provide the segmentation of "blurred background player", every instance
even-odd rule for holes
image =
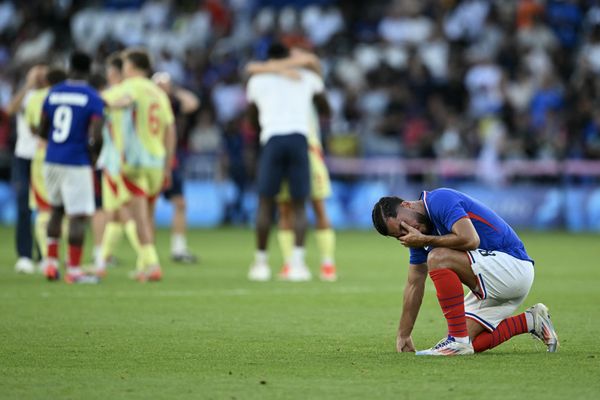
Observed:
[[[51,209],[43,173],[43,166],[46,155],[47,144],[45,140],[38,136],[36,151],[31,162],[30,208],[35,212],[35,220],[34,227],[35,239],[42,259],[45,259],[47,255],[47,228],[50,217]],[[43,104],[51,87],[67,79],[67,74],[62,68],[52,67],[47,70],[44,81],[44,87],[33,91],[25,108],[25,120],[31,131],[35,135],[39,135]]]
[[[324,101],[324,85],[322,79],[314,72],[304,69],[299,69],[297,78],[286,77],[279,74],[268,73],[252,76],[247,85],[247,96],[249,103],[249,117],[251,122],[260,133],[261,152],[257,179],[259,196],[256,231],[257,237],[257,249],[254,262],[250,269],[248,276],[249,280],[264,281],[270,279],[271,271],[267,261],[266,249],[276,197],[285,178],[289,183],[294,230],[294,246],[290,258],[287,279],[293,281],[305,281],[311,279],[311,274],[304,262],[304,240],[306,228],[306,219],[305,202],[310,193],[310,176],[307,139],[313,102],[318,105]],[[281,44],[273,43],[269,49],[269,60],[282,59],[289,56],[289,50]]]
[[[106,224],[101,241],[100,249],[94,261],[96,274],[101,277],[105,276],[107,263],[121,237],[123,232],[136,253],[140,257],[140,245],[136,225],[126,205],[131,197],[121,177],[125,130],[130,129],[133,123],[131,113],[126,112],[124,108],[108,108],[105,110],[106,120],[103,129],[103,145],[98,161],[98,166],[102,171],[101,185],[102,197],[102,203],[106,218]],[[120,53],[114,53],[106,59],[106,78],[109,87],[100,94],[107,103],[118,100],[119,94],[119,86],[123,80],[123,63]]]
[[[310,114],[310,124],[308,132],[308,147],[311,178],[311,203],[316,217],[316,231],[315,235],[321,258],[320,279],[327,281],[337,281],[337,276],[334,257],[335,251],[335,233],[332,228],[328,217],[324,200],[331,196],[331,185],[328,171],[324,161],[323,150],[321,142],[319,125],[319,116],[314,106]],[[272,60],[265,62],[252,62],[247,65],[246,70],[249,75],[260,73],[277,73],[296,78],[297,68],[308,68],[321,76],[321,67],[318,58],[312,54],[297,48],[293,48],[289,57],[279,60]],[[287,182],[284,182],[282,189],[277,198],[279,215],[278,228],[278,240],[284,260],[284,265],[279,275],[282,280],[287,279],[289,272],[289,263],[294,243],[293,222],[293,215]],[[330,113],[328,104],[325,100],[321,106],[324,115],[328,117]]]
[[[158,281],[163,277],[158,255],[154,243],[153,226],[155,201],[162,189],[170,187],[171,169],[174,154],[175,140],[174,116],[167,96],[161,89],[148,78],[151,68],[151,61],[146,51],[139,49],[131,49],[123,52],[123,75],[125,79],[115,90],[115,100],[107,103],[114,108],[127,108],[126,112],[131,116],[133,123],[130,129],[126,130],[124,144],[124,163],[122,167],[124,183],[131,195],[129,208],[135,221],[141,248],[136,271],[133,276],[138,281]]]
[[[86,82],[91,69],[91,58],[83,52],[73,52],[70,59],[69,79],[51,88],[43,104],[43,112],[40,127],[40,136],[48,141],[44,171],[49,201],[52,206],[51,216],[48,225],[48,244],[47,257],[44,262],[46,278],[56,281],[59,277],[58,263],[59,257],[59,244],[63,215],[67,215],[69,222],[67,270],[65,280],[69,283],[98,283],[97,277],[84,274],[81,268],[81,260],[87,221],[94,211],[93,160],[97,155],[101,142],[101,131],[103,123],[103,103],[97,92]]]
[[[17,138],[12,167],[12,181],[16,192],[17,212],[17,224],[15,232],[16,247],[18,259],[14,269],[18,272],[27,273],[33,273],[35,269],[32,259],[33,243],[31,224],[31,210],[29,206],[29,192],[31,168],[31,161],[36,151],[37,139],[32,133],[25,120],[24,111],[32,91],[43,86],[47,66],[43,65],[36,65],[30,69],[26,77],[24,85],[15,93],[7,107],[6,111],[9,116],[16,115],[16,124]]]
[[[178,137],[176,143],[176,151],[171,179],[171,187],[163,192],[164,197],[172,203],[174,210],[172,222],[171,245],[171,257],[173,261],[184,263],[197,263],[197,257],[189,251],[186,238],[186,204],[184,194],[185,152],[184,146],[187,127],[187,117],[193,114],[199,109],[200,101],[198,97],[190,91],[174,85],[169,73],[163,72],[156,72],[151,79],[167,94],[171,104],[177,125]]]

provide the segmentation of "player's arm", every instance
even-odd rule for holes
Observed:
[[[42,112],[41,118],[38,130],[37,132],[38,136],[45,140],[48,140],[48,136],[50,128],[50,121],[46,112]]]
[[[39,66],[33,66],[28,72],[26,77],[25,84],[16,92],[7,106],[5,112],[10,116],[16,114],[22,106],[23,101],[28,91],[34,88],[41,75],[43,71]]]
[[[198,97],[192,92],[186,89],[181,88],[177,88],[175,91],[175,95],[179,101],[181,105],[181,110],[183,114],[191,114],[198,110],[200,105],[200,101]]]
[[[415,348],[411,336],[412,331],[420,309],[424,293],[425,283],[427,276],[427,264],[410,264],[406,286],[404,290],[403,305],[402,312],[398,329],[396,343],[397,352],[414,352]]]
[[[261,130],[259,119],[259,112],[258,108],[255,103],[250,103],[247,109],[247,117],[249,122],[252,127],[256,132],[260,132]]]
[[[319,116],[325,118],[329,118],[331,115],[331,110],[330,105],[325,93],[318,93],[313,96],[313,103],[316,109]]]
[[[164,166],[165,188],[169,188],[171,185],[171,177],[174,159],[176,143],[176,131],[175,124],[176,123],[172,122],[166,125],[164,139],[164,145],[166,153],[165,165]]]
[[[472,222],[469,218],[465,217],[460,219],[453,224],[451,233],[441,236],[425,235],[405,222],[401,222],[402,227],[407,231],[407,234],[398,238],[404,246],[416,248],[421,247],[441,247],[464,251],[477,249],[480,243],[480,238]]]
[[[298,50],[295,50],[291,56],[284,59],[261,62],[254,61],[247,64],[245,68],[245,72],[249,76],[262,73],[276,73],[285,75],[292,78],[299,79],[300,75],[293,70],[296,68],[306,68],[321,76],[322,72],[321,65],[318,58],[314,54]]]
[[[88,147],[94,166],[101,150],[103,141],[102,134],[102,130],[105,122],[104,117],[99,116],[95,115],[90,121],[88,132]]]

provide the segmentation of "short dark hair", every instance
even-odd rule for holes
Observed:
[[[288,57],[290,53],[288,47],[287,47],[281,43],[277,42],[273,42],[269,47],[267,53],[267,57],[270,59],[282,59]]]
[[[123,62],[122,53],[120,52],[114,52],[107,57],[106,61],[106,65],[114,68],[118,70],[118,71],[122,71],[123,66]]]
[[[107,85],[107,81],[105,76],[100,73],[96,72],[92,74],[91,74],[88,80],[88,81],[90,85],[91,86],[98,91],[102,90]]]
[[[91,66],[92,62],[90,56],[83,52],[75,50],[71,55],[69,64],[70,68],[70,71],[81,74],[89,74],[91,70]]]
[[[148,52],[142,49],[129,49],[124,52],[122,56],[123,60],[127,60],[133,64],[137,69],[144,71],[148,73],[151,71],[152,67],[151,61]]]
[[[67,79],[67,75],[66,71],[62,68],[58,67],[52,67],[50,68],[49,68],[46,74],[46,80],[50,86],[53,86]]]
[[[389,196],[385,197],[382,197],[374,206],[372,213],[372,221],[375,228],[381,235],[386,236],[388,235],[388,231],[387,226],[385,220],[391,217],[396,217],[398,210],[398,206],[404,202],[404,200],[398,197],[394,196]]]

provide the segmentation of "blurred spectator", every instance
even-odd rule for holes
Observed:
[[[244,125],[243,112],[245,105],[242,68],[249,59],[262,58],[273,39],[315,50],[322,62],[333,111],[329,138],[337,155],[416,157],[458,157],[484,160],[491,175],[493,162],[506,158],[548,158],[577,157],[598,158],[596,105],[600,103],[600,6],[594,1],[554,0],[519,0],[503,2],[486,0],[378,0],[370,2],[348,2],[328,0],[208,0],[204,1],[138,0],[105,1],[93,3],[63,0],[25,2],[0,1],[0,103],[5,105],[24,71],[37,61],[63,62],[65,54],[74,47],[94,53],[98,66],[110,52],[132,45],[148,47],[154,58],[157,71],[168,72],[177,83],[203,95],[203,111],[192,122],[188,151],[213,154],[219,146],[235,160],[235,168],[244,168],[244,186],[252,177],[252,164],[256,149],[251,133]],[[3,133],[10,120],[0,118],[0,161],[9,141]]]

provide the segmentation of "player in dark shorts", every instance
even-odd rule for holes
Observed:
[[[177,130],[180,134],[177,141],[176,153],[172,173],[171,187],[163,192],[163,196],[173,204],[174,210],[172,223],[171,246],[171,256],[173,261],[184,263],[197,263],[197,257],[188,250],[186,236],[186,203],[184,195],[185,150],[188,127],[188,117],[196,112],[201,104],[198,97],[190,91],[174,85],[169,74],[165,72],[158,72],[153,75],[152,79],[168,96],[171,103],[176,120]]]

